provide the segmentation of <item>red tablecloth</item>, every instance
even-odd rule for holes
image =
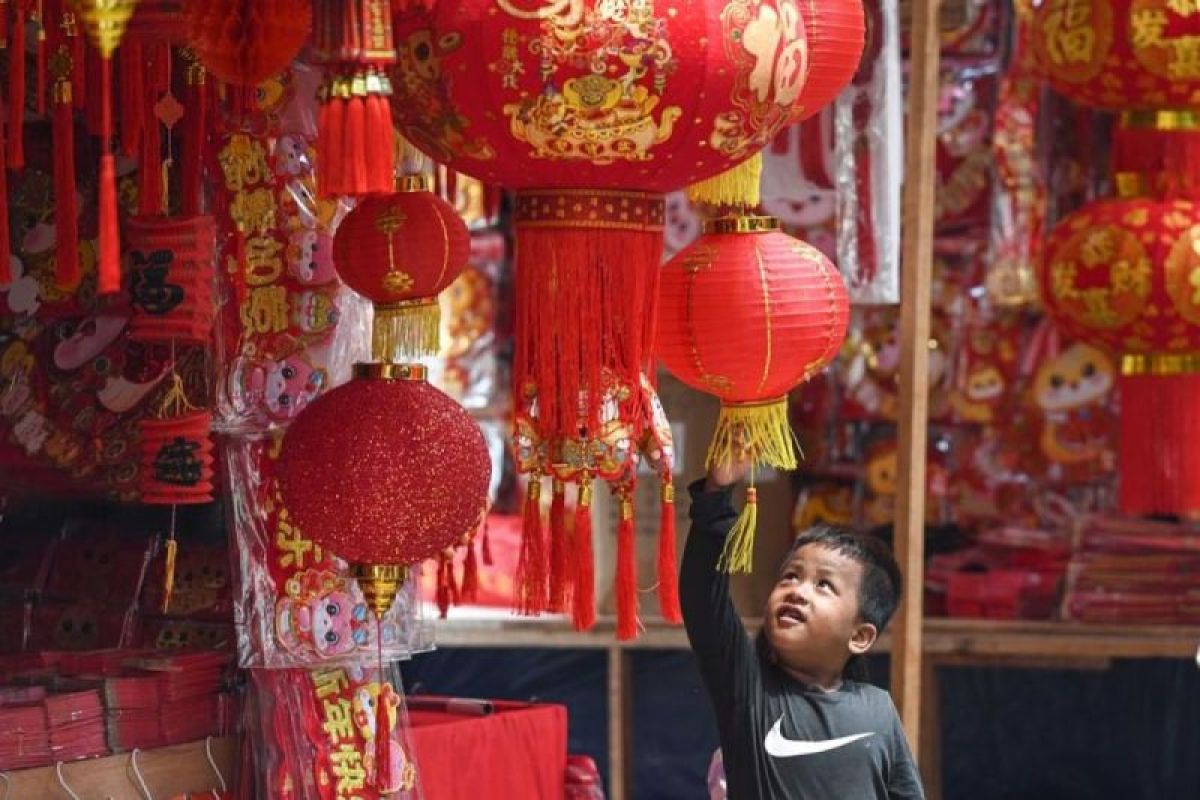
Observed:
[[[567,752],[567,711],[561,705],[532,705],[496,701],[494,713],[488,716],[469,716],[445,712],[410,709],[411,740],[425,800],[561,800],[564,794],[564,781]]]

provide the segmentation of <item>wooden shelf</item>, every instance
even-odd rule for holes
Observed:
[[[185,744],[138,752],[138,768],[154,798],[164,798],[209,791],[219,785],[206,756],[204,740]],[[133,770],[130,752],[104,757],[62,764],[62,774],[68,786],[83,800],[102,798],[109,800],[145,800]],[[7,772],[8,788],[2,796],[16,800],[55,800],[70,797],[58,781],[55,766]],[[231,789],[237,752],[236,740],[231,738],[215,738],[211,740],[212,756]]]

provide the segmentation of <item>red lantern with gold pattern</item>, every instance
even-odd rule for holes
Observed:
[[[656,352],[666,368],[686,384],[722,399],[722,410],[708,456],[709,465],[723,463],[744,451],[757,463],[793,470],[797,463],[795,441],[788,422],[787,393],[825,367],[841,347],[848,325],[849,299],[843,280],[835,266],[813,246],[778,231],[778,221],[767,217],[737,217],[709,220],[703,236],[672,259],[662,270]],[[722,565],[730,571],[750,571],[756,508],[753,491],[728,542]]]
[[[299,415],[285,435],[281,457],[280,486],[287,509],[308,538],[349,562],[369,603],[382,615],[391,604],[405,567],[439,555],[442,551],[463,541],[480,523],[486,506],[491,464],[480,428],[459,404],[426,382],[423,367],[392,364],[357,364],[354,379],[322,396]]]
[[[188,40],[204,67],[222,81],[237,86],[255,86],[283,72],[298,54],[308,38],[311,28],[312,9],[309,0],[189,0],[186,8]]]
[[[1121,421],[1119,451],[1120,507],[1129,514],[1161,513],[1200,516],[1200,450],[1195,446],[1200,430],[1200,301],[1192,278],[1200,268],[1200,204],[1187,200],[1131,198],[1093,202],[1065,219],[1047,240],[1040,276],[1043,302],[1058,326],[1073,336],[1106,347],[1121,358]]]
[[[334,262],[341,280],[375,304],[374,355],[379,360],[408,360],[438,353],[439,318],[438,295],[456,279],[468,261],[471,240],[465,224],[448,202],[424,188],[427,184],[421,177],[406,178],[402,185],[415,190],[365,198],[342,220],[333,243]]]

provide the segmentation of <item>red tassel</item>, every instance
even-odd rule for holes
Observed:
[[[8,136],[7,164],[9,169],[22,170],[25,163],[23,144],[23,128],[26,93],[26,64],[25,60],[26,48],[25,19],[24,13],[18,4],[14,9],[12,36],[9,52]]]
[[[349,194],[346,190],[367,185],[368,167],[366,160],[368,156],[366,145],[366,104],[364,96],[354,95],[346,102],[345,119],[345,130],[341,153],[330,154],[333,159],[342,161],[346,185],[338,192]]]
[[[165,215],[162,173],[163,160],[161,127],[155,107],[159,99],[168,89],[170,51],[162,46],[149,44],[142,47],[143,73],[142,93],[136,100],[142,104],[141,129],[141,151],[139,177],[139,213],[144,216],[154,216]],[[133,99],[126,97],[125,103]]]
[[[485,566],[491,566],[494,564],[492,552],[490,546],[490,524],[485,516],[482,534],[482,547],[481,558]]]
[[[466,547],[461,593],[463,601],[467,603],[473,603],[477,600],[479,583],[478,572],[478,561],[476,553],[476,545],[473,540]]]
[[[121,282],[120,267],[119,220],[117,198],[115,160],[112,150],[111,81],[111,61],[104,58],[102,72],[102,106],[104,151],[100,161],[99,188],[99,239],[98,294],[112,294],[119,291]]]
[[[44,15],[39,15],[37,19],[35,51],[36,75],[35,106],[36,113],[40,116],[46,115],[46,100],[48,52]]]
[[[9,43],[9,38],[8,5],[11,0],[0,0],[0,48],[7,48]]]
[[[81,276],[78,254],[78,215],[74,150],[74,109],[71,84],[66,79],[55,83],[53,133],[56,252],[56,283],[62,291],[72,291],[78,286]]]
[[[450,580],[447,571],[447,559],[443,556],[439,556],[438,561],[438,568],[436,598],[440,616],[443,620],[447,618],[449,608],[451,604]]]
[[[367,96],[366,102],[368,143],[372,153],[369,165],[369,191],[376,193],[388,193],[393,190],[395,178],[395,134],[388,99],[381,94],[373,93]]]
[[[545,611],[547,604],[547,592],[546,557],[541,520],[540,491],[541,485],[539,476],[533,475],[529,480],[525,504],[523,534],[516,578],[517,595],[516,600],[518,613],[529,616],[536,616]]]
[[[662,488],[658,560],[658,594],[661,616],[668,622],[674,624],[683,623],[679,597],[677,565],[676,526],[676,510],[674,502],[674,488],[668,477]]]
[[[7,178],[7,170],[0,166],[0,285],[9,285],[14,278],[11,267],[11,250]],[[5,148],[4,124],[0,120],[0,152],[4,152]]]
[[[389,724],[388,703],[383,689],[385,677],[381,668],[379,679],[380,692],[376,701],[375,740],[375,762],[376,774],[375,779],[376,787],[381,794],[388,793],[395,790],[397,782],[393,773],[391,758],[391,732]]]
[[[591,512],[592,492],[591,477],[583,476],[579,487],[575,510],[574,525],[574,535],[575,539],[574,556],[575,576],[573,598],[573,621],[575,629],[582,631],[591,629],[595,622],[595,583]]]
[[[617,638],[623,641],[635,639],[638,633],[638,607],[635,523],[631,494],[632,488],[622,488],[620,500],[620,521],[618,527],[618,543],[616,578]]]
[[[567,545],[565,488],[563,482],[555,478],[552,483],[553,489],[550,513],[550,564],[549,591],[547,610],[553,613],[561,613],[566,610],[569,576],[569,563]]]
[[[85,77],[87,73],[87,50],[84,39],[79,30],[79,18],[77,12],[67,8],[64,12],[64,21],[70,13],[70,22],[67,28],[67,34],[71,51],[71,65],[72,69],[71,80],[73,91],[73,104],[77,110],[83,110],[86,106],[88,82]]]
[[[200,215],[202,206],[202,182],[204,150],[207,138],[207,111],[208,87],[204,68],[198,61],[188,65],[185,78],[188,89],[187,106],[185,110],[185,128],[181,145],[181,156],[180,179],[182,213],[187,216]]]
[[[144,54],[142,45],[135,42],[127,42],[117,50],[119,71],[119,85],[121,94],[120,145],[121,153],[128,158],[136,158],[143,130],[144,117],[142,113],[143,99],[147,90],[143,66]]]
[[[320,155],[316,164],[318,191],[322,197],[332,197],[337,195],[336,189],[344,185],[343,159],[338,156],[345,146],[343,139],[346,112],[345,103],[341,98],[330,96],[321,106],[318,122],[318,141],[322,143]]]

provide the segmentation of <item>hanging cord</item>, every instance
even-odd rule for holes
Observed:
[[[134,748],[132,752],[130,761],[134,774],[137,779],[138,784],[146,800],[153,800],[153,797],[147,785],[138,765],[138,758],[139,748]]]
[[[205,752],[206,758],[210,767],[217,778],[219,787],[222,793],[228,792],[228,788],[225,780],[213,756],[211,747],[212,737],[208,736],[205,741]]]
[[[74,800],[82,800],[79,797],[66,782],[62,772],[63,762],[60,761],[56,763],[55,770],[58,782],[62,789]]]

